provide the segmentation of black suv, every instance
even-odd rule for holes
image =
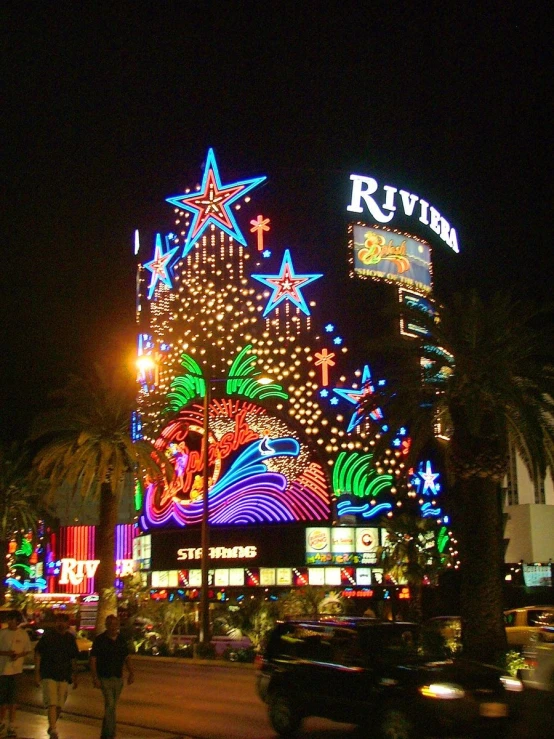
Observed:
[[[382,622],[374,619],[323,617],[319,619],[299,619],[279,623],[271,633],[263,657],[258,663],[257,690],[262,700],[267,703],[271,725],[280,736],[294,736],[305,716],[317,716],[359,725],[366,735],[400,739],[461,730],[480,737],[503,736],[507,730],[507,719],[515,714],[523,687],[521,682],[504,674],[498,668],[462,659],[435,659],[420,645],[418,624],[399,622]]]

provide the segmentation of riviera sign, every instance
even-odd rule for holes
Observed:
[[[399,204],[404,214],[409,217],[418,217],[419,221],[436,233],[451,248],[458,254],[459,250],[456,231],[440,213],[439,211],[417,195],[388,185],[383,185],[382,189],[384,193],[381,198],[382,204],[378,203],[377,199],[373,197],[379,190],[379,184],[375,178],[353,174],[349,177],[352,183],[351,203],[347,207],[348,212],[363,213],[362,200],[373,218],[380,223],[389,223],[393,218]]]

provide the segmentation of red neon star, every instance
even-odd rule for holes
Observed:
[[[226,186],[222,185],[213,149],[209,149],[201,187],[199,192],[193,194],[173,197],[165,199],[170,203],[193,214],[192,221],[185,242],[184,256],[190,251],[211,223],[245,246],[246,242],[239,229],[231,209],[231,205],[266,178],[262,177],[235,182]]]

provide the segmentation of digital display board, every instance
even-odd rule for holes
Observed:
[[[351,244],[354,276],[397,283],[411,289],[425,294],[430,292],[432,288],[431,248],[428,244],[412,236],[383,228],[358,224],[351,225],[352,233]]]

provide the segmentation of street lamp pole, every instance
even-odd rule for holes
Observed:
[[[208,644],[210,640],[209,599],[208,595],[209,579],[209,502],[208,498],[209,490],[209,408],[211,396],[211,381],[206,378],[205,387],[206,385],[203,413],[203,444],[202,448],[203,466],[203,504],[201,534],[201,593],[200,608],[201,612],[200,635],[200,644]]]
[[[235,379],[245,379],[241,376],[234,377],[230,376],[225,378],[205,378],[205,391],[203,411],[203,429],[202,448],[203,470],[203,500],[201,534],[201,579],[200,612],[200,644],[208,644],[210,640],[209,591],[209,431],[209,408],[211,400],[211,383],[224,382]],[[256,382],[262,385],[271,384],[271,378],[263,377],[256,377]]]

